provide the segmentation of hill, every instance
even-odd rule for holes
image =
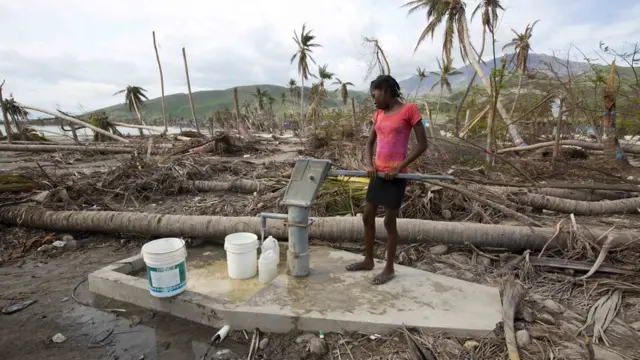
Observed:
[[[210,117],[213,111],[234,108],[233,88],[221,90],[196,91],[192,93],[195,110],[197,118]],[[255,107],[256,99],[253,95],[258,87],[275,97],[277,101],[274,105],[274,111],[286,109],[296,109],[300,103],[289,98],[289,89],[282,86],[263,84],[244,86],[238,87],[238,98],[240,107],[247,102]],[[165,96],[166,112],[172,118],[191,118],[191,110],[187,93],[179,93]],[[161,97],[145,101],[146,106],[141,110],[145,119],[160,119],[162,115],[162,108]],[[125,107],[123,103],[101,109],[105,111],[113,119],[132,119],[132,115]],[[328,108],[342,106],[341,99],[331,90],[329,94],[329,98],[324,101],[324,106]],[[368,95],[362,92],[351,90],[349,95],[360,102]],[[282,92],[286,94],[287,100],[283,106],[279,103]],[[305,88],[305,99],[308,100],[309,88]]]
[[[569,76],[569,67],[573,76],[581,76],[592,72],[591,66],[587,62],[567,61],[556,57],[543,54],[530,53],[527,66],[531,73],[540,76],[555,76],[553,72],[562,78]],[[409,78],[399,82],[402,89],[405,94],[414,93],[419,90],[418,94],[426,94],[432,92],[437,94],[439,91],[439,87],[431,91],[432,86],[438,81],[437,75],[429,75],[422,83],[419,89],[420,81],[418,76],[414,75]],[[458,90],[465,89],[475,72],[475,70],[471,64],[465,66],[457,69],[461,74],[448,78],[454,91]],[[493,68],[494,60],[498,68],[501,67],[501,58],[495,58],[480,64],[484,74],[488,77]],[[512,73],[515,69],[515,54],[508,54],[506,69]],[[631,73],[630,68],[616,66],[618,73],[623,76]],[[473,84],[481,85],[481,80],[477,77]],[[596,66],[596,68],[608,70],[609,66]]]

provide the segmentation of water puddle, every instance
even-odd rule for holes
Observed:
[[[78,347],[89,349],[100,356],[95,359],[106,360],[160,360],[164,359],[179,360],[184,359],[207,360],[226,358],[230,353],[241,357],[246,355],[248,346],[236,342],[231,338],[226,338],[222,344],[210,347],[209,340],[219,330],[163,314],[153,312],[91,294],[86,289],[80,293],[82,298],[92,298],[91,304],[96,308],[80,305],[76,305],[64,314],[61,321],[66,328],[64,335]]]

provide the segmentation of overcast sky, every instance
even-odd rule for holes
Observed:
[[[129,85],[146,87],[150,98],[160,96],[159,80],[151,33],[155,29],[164,73],[166,94],[187,91],[180,48],[186,47],[193,91],[264,83],[285,85],[291,77],[298,79],[295,68],[289,61],[296,48],[292,38],[294,28],[299,32],[304,21],[324,47],[315,50],[313,56],[319,64],[329,63],[329,69],[342,79],[355,83],[357,88],[366,88],[364,78],[370,56],[362,41],[362,36],[378,37],[391,63],[392,73],[400,80],[409,77],[418,66],[436,70],[436,58],[441,52],[441,36],[426,41],[415,55],[413,51],[417,39],[427,20],[422,13],[407,17],[404,0],[279,0],[275,1],[253,0],[230,1],[172,0],[143,1],[137,0],[0,0],[0,22],[3,34],[0,44],[0,80],[6,79],[4,94],[13,93],[17,101],[52,109],[59,108],[69,111],[89,110],[121,102],[113,93]],[[600,39],[615,47],[640,39],[640,1],[634,0],[501,0],[506,9],[498,30],[499,49],[512,38],[511,28],[522,31],[528,23],[539,19],[532,41],[534,52],[550,54],[552,50],[565,50],[573,43],[592,57]],[[479,47],[481,34],[479,16],[470,24],[472,40]],[[470,17],[477,1],[469,0],[467,10]]]

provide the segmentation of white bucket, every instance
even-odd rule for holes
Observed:
[[[142,248],[141,252],[146,265],[149,290],[152,296],[164,298],[173,296],[181,293],[186,289],[187,279],[186,257],[187,255],[184,242],[181,238],[163,238],[147,242]]]
[[[233,279],[246,279],[254,277],[257,272],[257,260],[258,237],[252,233],[240,232],[242,233],[234,233],[226,236],[224,247],[226,251],[228,270],[228,276]]]

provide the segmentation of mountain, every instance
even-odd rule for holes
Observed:
[[[543,54],[530,53],[528,60],[528,68],[531,73],[540,73],[553,76],[551,68],[561,77],[566,77],[570,73],[567,69],[567,64],[574,76],[583,74],[588,72],[592,69],[589,64],[585,62],[566,61],[555,57]],[[462,74],[450,77],[449,80],[454,91],[466,88],[476,70],[469,64],[458,69]],[[415,75],[407,79],[400,81],[399,83],[404,94],[415,93],[420,83],[418,75]],[[431,88],[438,80],[437,75],[429,75],[421,84],[419,94],[424,94],[432,92]],[[499,69],[501,65],[502,58],[495,58],[480,64],[483,73],[488,77],[494,64],[494,59]],[[514,71],[516,63],[515,58],[515,54],[507,54],[507,71]],[[481,79],[477,76],[473,84],[481,84]],[[439,94],[439,86],[432,91]]]
[[[214,110],[234,109],[233,88],[221,90],[194,91],[192,95],[197,118],[210,117]],[[289,97],[289,88],[281,86],[264,84],[244,86],[238,86],[238,99],[240,107],[246,102],[256,105],[256,99],[253,95],[258,87],[275,97],[274,111],[278,112],[280,106],[280,97],[283,92]],[[175,118],[192,118],[188,94],[184,93],[165,95],[166,112],[168,116]],[[162,117],[162,108],[161,97],[145,101],[145,107],[141,110],[145,119],[158,119]],[[130,119],[136,117],[126,109],[123,103],[98,110],[104,110],[113,120],[124,119]],[[333,90],[329,90],[329,97],[324,101],[323,105],[328,108],[342,106],[341,100]],[[350,96],[360,102],[367,96],[365,93],[354,90],[349,90]],[[299,108],[299,101],[288,99],[285,104],[284,108],[295,109]],[[305,97],[308,101],[309,88],[305,88]]]

